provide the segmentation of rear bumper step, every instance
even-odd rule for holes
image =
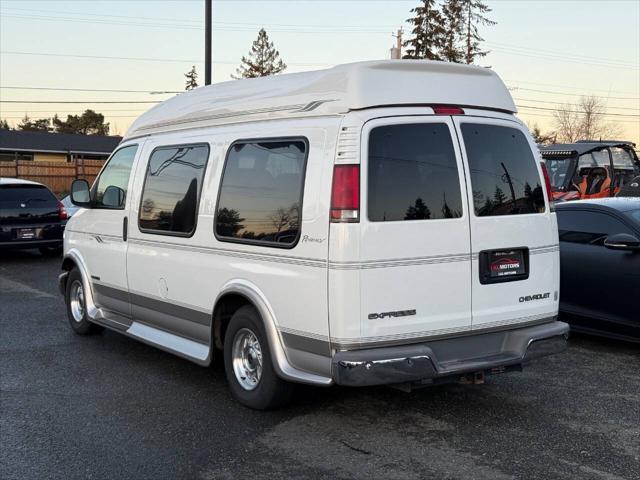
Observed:
[[[455,338],[439,340],[412,345],[339,352],[335,354],[332,363],[332,377],[337,384],[347,386],[366,386],[392,384],[449,378],[453,379],[470,373],[479,372],[495,373],[507,367],[521,365],[534,359],[561,352],[566,348],[569,327],[565,322],[554,321],[540,325]]]

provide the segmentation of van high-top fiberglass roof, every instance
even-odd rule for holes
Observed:
[[[271,119],[345,114],[350,111],[373,107],[407,105],[451,105],[492,109],[516,113],[516,107],[508,90],[496,73],[487,68],[444,62],[420,60],[384,60],[346,64],[323,70],[232,81],[201,87],[169,99],[140,116],[132,125],[127,134],[127,138],[154,133],[214,125]]]

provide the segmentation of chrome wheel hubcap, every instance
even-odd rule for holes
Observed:
[[[242,328],[236,334],[234,338],[232,350],[232,363],[235,376],[238,382],[244,389],[249,391],[255,389],[259,383],[262,373],[262,353],[260,344],[255,334],[250,330],[246,328]]]
[[[75,280],[71,286],[70,295],[70,308],[74,321],[78,322],[78,323],[84,320],[85,306],[84,308],[85,303],[83,286],[79,280]]]

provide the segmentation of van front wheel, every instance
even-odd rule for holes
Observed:
[[[87,335],[97,333],[103,330],[103,327],[90,322],[87,318],[85,293],[81,275],[77,268],[74,268],[69,274],[67,279],[65,299],[66,303],[68,319],[71,327],[76,334],[83,335]]]
[[[245,306],[238,309],[231,319],[225,335],[224,344],[224,358],[225,370],[231,392],[235,399],[246,406],[260,410],[265,410],[280,407],[288,403],[292,396],[294,385],[279,378],[274,371],[269,347],[261,320],[255,309],[250,306]]]

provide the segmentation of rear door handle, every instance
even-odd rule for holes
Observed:
[[[127,242],[127,234],[128,222],[128,218],[125,216],[123,219],[123,234],[122,232],[123,241]]]

